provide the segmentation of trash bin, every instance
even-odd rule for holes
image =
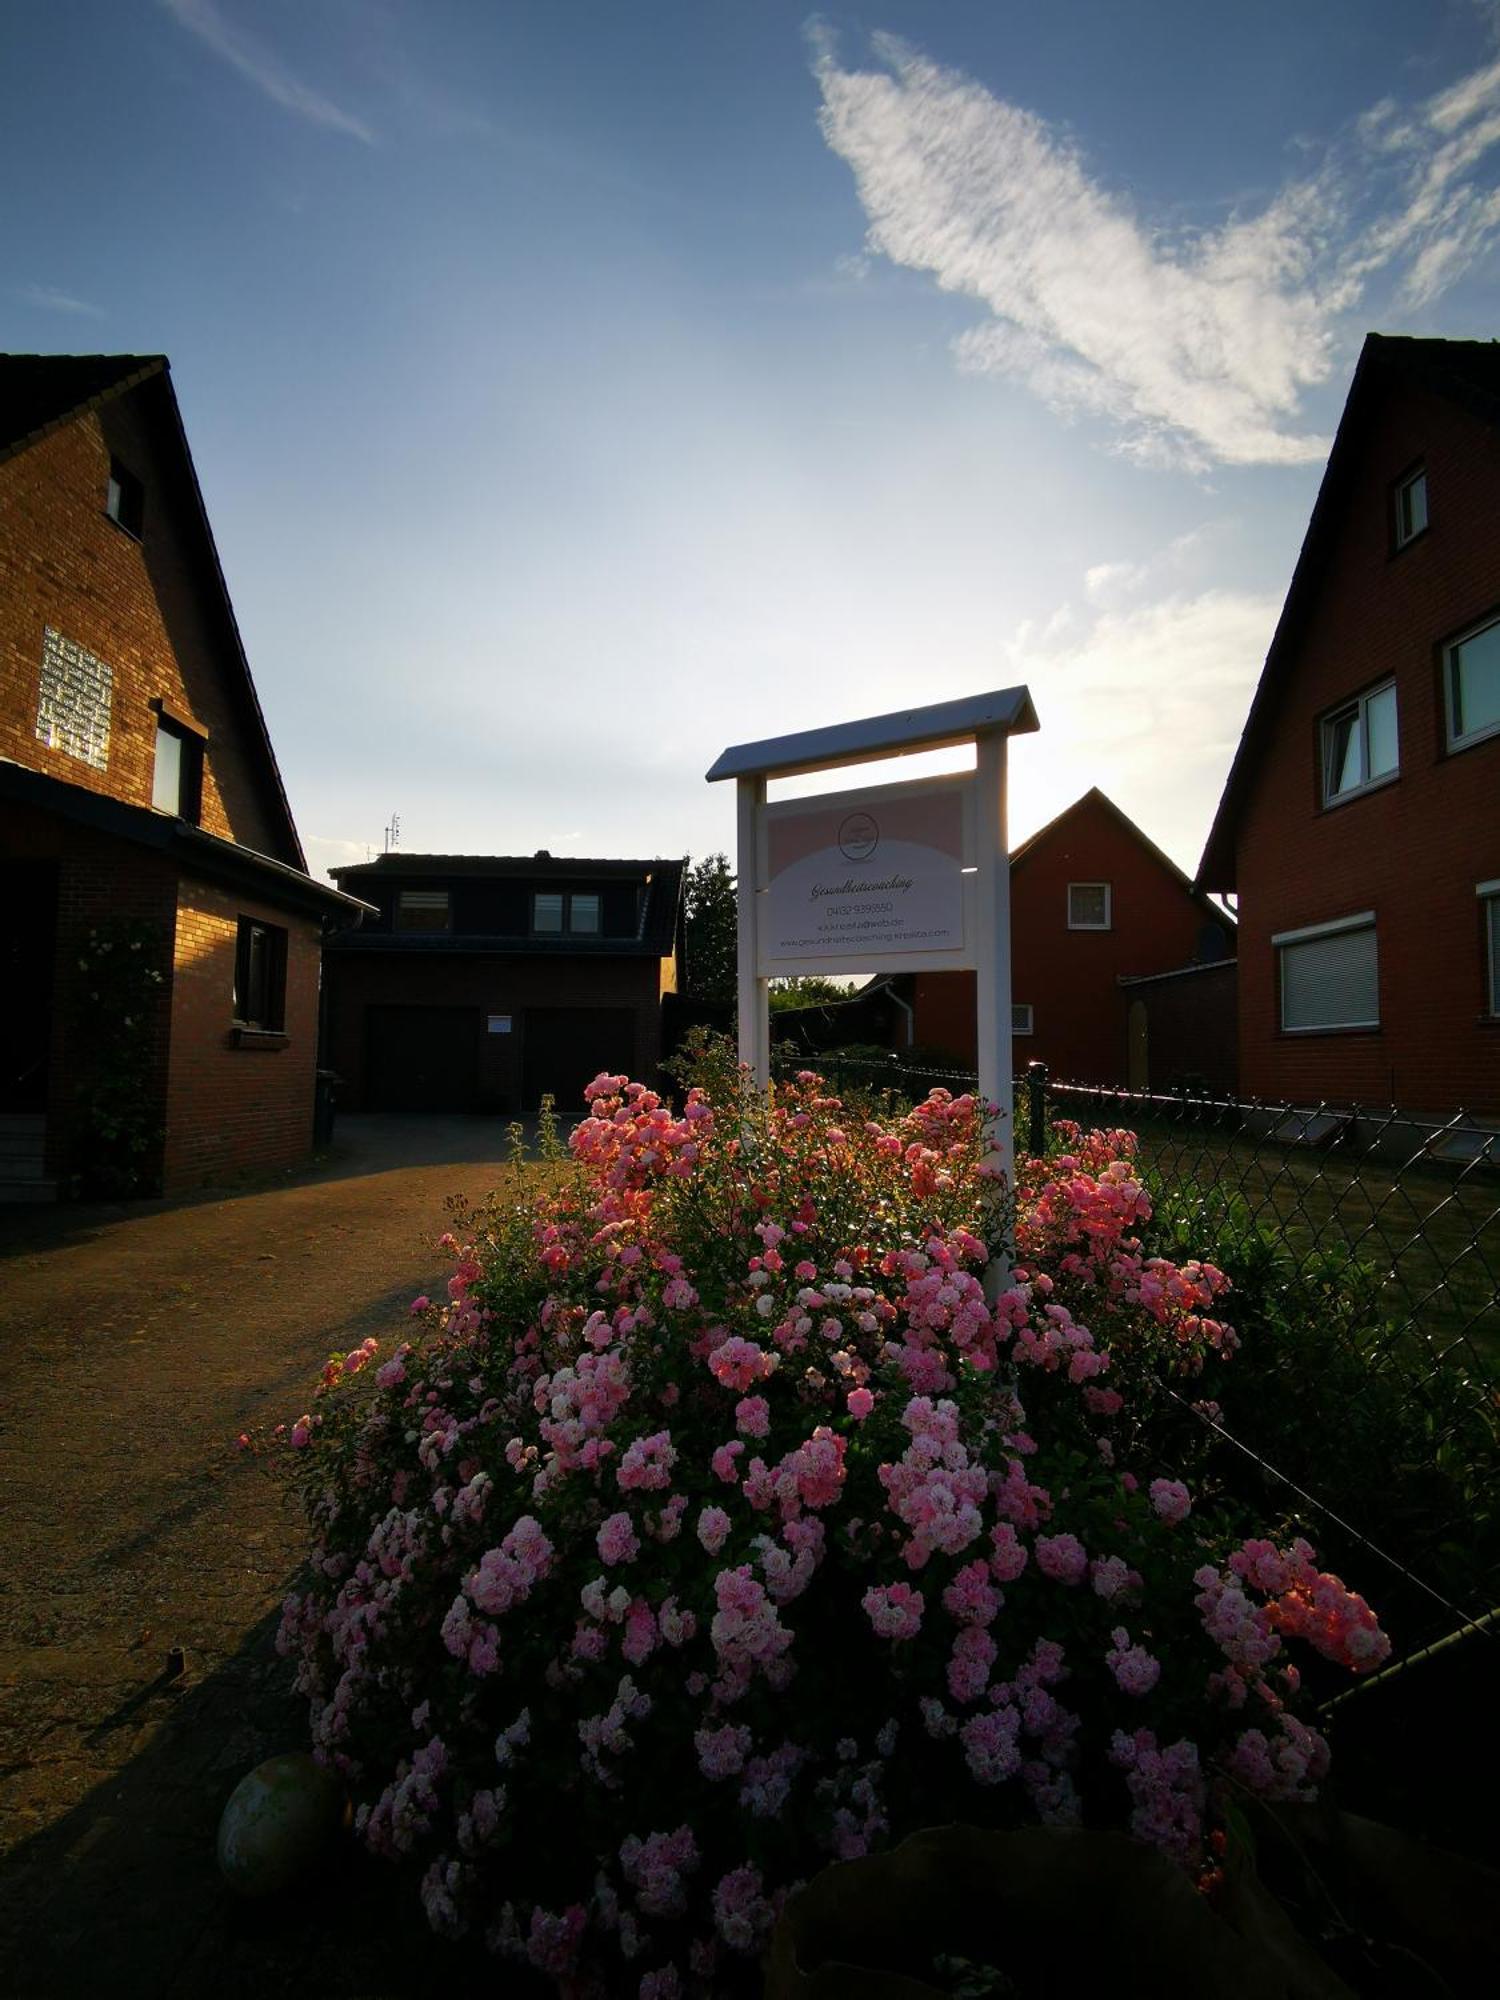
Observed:
[[[336,1107],[336,1090],[342,1080],[334,1071],[320,1068],[316,1071],[314,1125],[314,1147],[320,1151],[332,1144]]]

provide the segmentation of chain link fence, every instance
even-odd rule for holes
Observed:
[[[1129,1129],[1139,1141],[1135,1163],[1154,1205],[1147,1248],[1172,1258],[1199,1257],[1223,1267],[1234,1284],[1229,1313],[1243,1343],[1232,1363],[1215,1376],[1208,1407],[1168,1387],[1187,1442],[1207,1443],[1211,1473],[1252,1512],[1275,1511],[1376,1602],[1404,1660],[1457,1633],[1494,1645],[1500,1636],[1500,1416],[1500,1133],[1465,1113],[1430,1121],[1395,1111],[1140,1093],[1055,1082],[1038,1063],[1016,1081],[1016,1148],[1021,1157],[1066,1153],[1070,1125]],[[975,1090],[974,1073],[864,1049],[775,1057],[778,1069],[816,1068],[835,1087],[916,1099],[932,1088]]]

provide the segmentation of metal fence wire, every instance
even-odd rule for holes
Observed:
[[[1242,1338],[1240,1352],[1213,1380],[1217,1413],[1206,1417],[1175,1391],[1185,1437],[1194,1426],[1227,1490],[1295,1525],[1377,1605],[1402,1657],[1456,1630],[1500,1645],[1500,1626],[1488,1616],[1500,1601],[1500,1131],[1465,1113],[1433,1121],[1394,1110],[1152,1094],[1055,1082],[1038,1063],[1015,1082],[1018,1155],[1066,1151],[1067,1125],[1130,1129],[1139,1141],[1135,1164],[1154,1206],[1148,1247],[1165,1256],[1206,1258],[1227,1271],[1234,1287],[1227,1313]],[[836,1089],[889,1090],[913,1099],[936,1087],[975,1090],[973,1073],[863,1051],[776,1055],[777,1068],[816,1067]]]

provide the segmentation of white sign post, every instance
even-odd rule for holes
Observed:
[[[738,799],[738,1009],[740,1058],[763,1089],[770,1083],[768,980],[776,976],[968,969],[976,971],[978,1078],[980,1098],[999,1107],[989,1158],[1010,1181],[1013,1169],[1009,872],[1006,808],[1007,738],[1039,727],[1027,688],[1018,687],[914,710],[732,747],[709,769],[708,781],[736,779]],[[768,804],[767,780],[836,769],[967,742],[976,745],[975,771]]]

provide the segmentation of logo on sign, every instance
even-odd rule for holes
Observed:
[[[863,861],[873,854],[879,843],[879,825],[869,811],[858,811],[847,815],[838,829],[838,844],[841,852],[846,859],[853,861]]]

